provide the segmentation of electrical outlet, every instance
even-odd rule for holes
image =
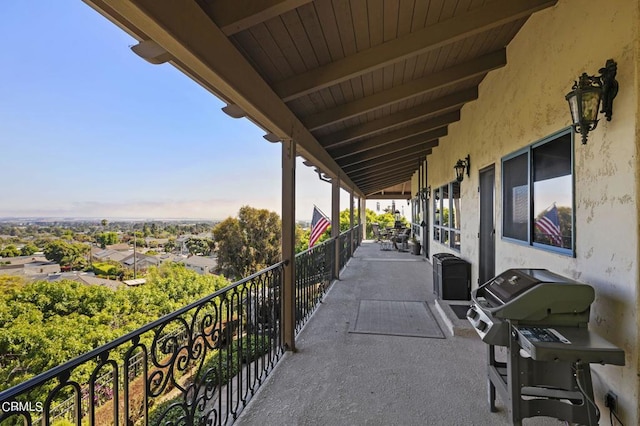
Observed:
[[[608,391],[605,396],[605,407],[609,407],[611,411],[615,413],[617,412],[617,396],[614,392],[610,391]]]

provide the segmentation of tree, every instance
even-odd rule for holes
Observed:
[[[26,243],[20,250],[20,254],[23,256],[30,256],[38,251],[38,247],[33,244],[29,243]]]
[[[98,234],[96,237],[96,241],[100,244],[101,248],[105,249],[107,245],[117,244],[118,242],[118,236],[116,232],[105,232]]]
[[[257,209],[244,205],[239,211],[238,218],[228,218],[214,227],[213,232],[217,244],[218,258],[218,271],[229,278],[238,279],[256,272],[280,261],[281,255],[281,221],[278,215],[265,209]]]
[[[1,250],[0,251],[0,257],[15,257],[20,255],[20,252],[15,245],[12,244],[5,247]]]
[[[175,238],[169,238],[167,242],[164,245],[164,250],[166,253],[170,253],[174,251],[177,247]]]
[[[214,247],[214,241],[204,238],[190,237],[185,243],[190,254],[193,255],[199,255],[208,256],[211,252]]]
[[[56,262],[62,267],[68,267],[75,270],[85,268],[87,265],[87,260],[82,256],[86,255],[90,248],[84,244],[67,242],[63,240],[55,240],[50,242],[45,246],[44,251],[45,256],[48,260]]]

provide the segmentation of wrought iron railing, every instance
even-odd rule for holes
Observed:
[[[105,345],[31,379],[0,394],[0,424],[5,425],[30,425],[40,421],[47,426],[63,419],[76,425],[199,424],[222,425],[233,421],[281,357],[280,324],[280,307],[283,263],[278,263]],[[71,410],[62,403],[72,401]]]
[[[307,320],[321,301],[330,282],[333,277],[335,258],[335,241],[331,239],[313,247],[296,255],[295,261],[296,263],[296,324],[295,328],[296,332],[300,331]]]
[[[338,242],[339,252],[339,266],[341,270],[343,268],[350,257],[351,252],[350,248],[351,240],[352,230],[348,230],[341,233],[338,238],[339,244]]]
[[[64,424],[117,425],[219,425],[232,424],[282,356],[280,306],[284,262],[280,262],[124,336],[14,387],[0,393],[0,425]],[[336,241],[332,239],[296,255],[296,334],[320,302],[334,274]],[[338,236],[340,269],[344,266],[351,255],[351,237],[358,244],[358,226]]]

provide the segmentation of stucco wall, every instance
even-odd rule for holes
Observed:
[[[507,66],[488,75],[480,86],[479,99],[463,107],[461,121],[449,126],[449,133],[428,158],[428,184],[435,188],[454,179],[453,166],[457,159],[471,155],[472,173],[461,185],[461,256],[472,263],[472,281],[475,287],[478,275],[479,169],[495,163],[496,181],[496,272],[512,267],[542,267],[592,285],[596,288],[596,301],[592,306],[590,327],[626,351],[626,367],[593,366],[595,395],[602,409],[603,392],[611,388],[618,394],[621,415],[626,424],[639,424],[638,375],[639,306],[638,295],[638,152],[639,71],[638,22],[640,14],[637,0],[583,0],[579,2],[560,0],[555,7],[533,14],[507,49]],[[617,61],[620,92],[615,100],[612,122],[601,120],[584,146],[576,136],[574,152],[576,258],[502,240],[501,158],[568,126],[571,122],[565,96],[580,73],[596,74],[609,57]],[[431,242],[431,253],[450,250],[439,244]]]

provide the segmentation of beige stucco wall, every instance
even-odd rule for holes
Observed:
[[[462,183],[461,256],[472,263],[472,282],[475,287],[478,274],[478,237],[479,223],[478,170],[494,163],[496,174],[496,269],[498,273],[510,267],[542,267],[593,285],[597,295],[592,307],[590,327],[626,351],[626,367],[594,366],[594,386],[598,403],[602,406],[603,392],[611,388],[618,394],[621,415],[626,424],[640,424],[638,390],[639,341],[638,196],[639,96],[639,50],[638,31],[640,14],[637,0],[584,0],[578,1],[560,0],[556,6],[537,13],[530,18],[509,46],[507,66],[488,75],[480,86],[479,99],[463,107],[461,121],[449,126],[449,133],[428,158],[428,183],[433,188],[453,180],[455,160],[471,154],[472,175]],[[620,92],[615,100],[612,122],[601,121],[584,146],[576,136],[574,152],[576,258],[569,257],[502,240],[501,158],[568,126],[571,122],[565,96],[580,73],[596,74],[609,57],[617,61]],[[439,243],[431,242],[431,253],[450,251]]]

